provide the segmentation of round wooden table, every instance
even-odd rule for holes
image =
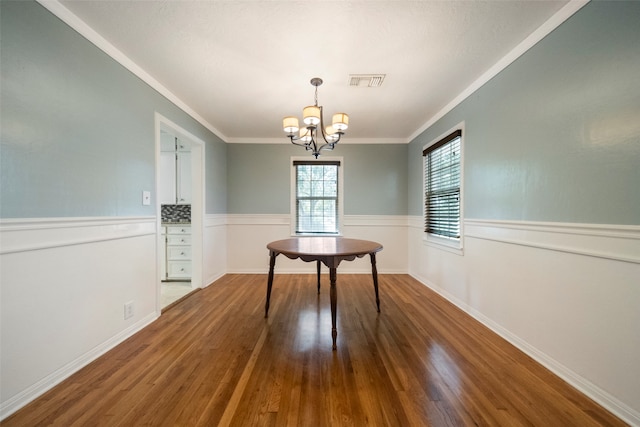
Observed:
[[[370,256],[377,309],[380,313],[380,307],[376,263],[375,254],[383,248],[381,244],[371,241],[338,237],[301,237],[275,241],[267,244],[270,254],[270,267],[268,279],[265,312],[265,317],[268,317],[270,298],[273,282],[276,257],[281,254],[291,259],[299,258],[306,262],[316,261],[317,265],[317,278],[318,294],[320,290],[320,273],[321,263],[326,265],[330,271],[330,291],[332,326],[333,349],[336,349],[337,330],[336,325],[337,296],[336,285],[338,264],[344,260],[351,261],[369,254]]]

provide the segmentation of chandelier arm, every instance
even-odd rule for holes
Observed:
[[[336,144],[338,143],[342,134],[339,134],[338,139],[335,141],[330,143],[328,142],[324,144],[318,149],[318,153],[324,149],[334,149]],[[331,148],[328,148],[329,147]]]
[[[292,144],[299,146],[305,147],[305,148],[309,149],[309,147],[308,143],[301,143],[295,142],[300,140],[300,138],[293,135],[288,135],[290,139]]]
[[[335,141],[331,142],[328,141],[326,132],[325,131],[323,112],[323,107],[319,105],[320,111],[320,125],[321,135],[325,143],[318,149],[318,153],[329,146],[332,150],[340,140],[344,132],[336,132],[338,137]]]
[[[317,149],[317,145],[316,141],[317,137],[317,126],[313,125],[315,126],[308,126],[307,129],[310,135],[311,140],[307,143],[307,150],[311,150],[316,157],[317,159],[317,154],[315,153],[319,153],[319,150]],[[316,88],[317,90],[317,85]]]
[[[321,135],[325,142],[327,141],[326,134],[325,135],[324,116],[323,106],[319,106],[320,112],[320,125]]]

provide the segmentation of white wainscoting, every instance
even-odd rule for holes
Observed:
[[[203,242],[204,246],[203,261],[203,284],[205,287],[211,284],[226,274],[227,266],[227,252],[226,248],[227,242],[227,237],[226,214],[206,214],[204,222],[204,238]]]
[[[464,221],[464,249],[461,255],[424,244],[421,216],[346,216],[343,236],[378,241],[385,246],[376,259],[379,273],[408,273],[435,290],[632,425],[640,425],[640,385],[637,367],[640,354],[640,227],[474,220]],[[1,359],[2,380],[0,418],[4,418],[157,318],[156,218],[152,217],[127,218],[84,218],[8,220],[0,221],[1,303],[2,338]],[[289,215],[233,215],[217,214],[204,217],[203,277],[208,285],[227,273],[268,273],[267,242],[290,237]],[[315,265],[279,256],[275,273],[315,273]],[[341,264],[340,272],[371,273],[367,257]],[[134,300],[134,318],[123,320],[123,304]]]
[[[269,269],[269,254],[266,246],[269,242],[291,237],[290,214],[272,215],[249,215],[233,214],[227,216],[228,259],[227,273],[236,273],[267,274]],[[391,273],[406,274],[408,266],[407,257],[407,216],[344,215],[343,237],[371,240],[383,244],[383,250],[376,255],[377,269],[380,274]],[[316,267],[314,263],[305,263],[299,260],[292,260],[280,255],[276,263],[276,273],[315,273]],[[369,257],[363,257],[350,262],[340,263],[339,273],[371,273],[371,265]]]
[[[1,388],[0,419],[3,419],[147,325],[157,319],[156,303],[158,276],[156,261],[156,217],[113,218],[81,218],[6,220],[0,221],[0,252],[2,297],[1,304]],[[124,320],[124,304],[128,302],[134,302],[134,316]]]
[[[640,380],[638,368],[640,355],[640,226],[568,224],[508,221],[466,220],[462,226],[465,231],[463,254],[456,254],[424,244],[421,217],[409,217],[409,273],[477,319],[583,392],[632,425],[640,425]]]

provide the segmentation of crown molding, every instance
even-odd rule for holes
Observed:
[[[226,136],[146,71],[109,42],[76,15],[64,6],[57,0],[36,0],[40,4],[108,55],[165,97],[221,139],[226,143],[273,144],[283,143],[279,138],[230,138]],[[591,0],[570,0],[567,4],[470,85],[438,112],[428,120],[408,138],[350,138],[344,143],[353,144],[408,144],[486,83],[527,51],[589,2]]]
[[[229,139],[177,96],[168,89],[146,71],[108,41],[76,15],[74,14],[57,0],[38,0],[36,1],[48,10],[93,44],[146,83],[198,122],[225,142]]]
[[[341,140],[336,146],[358,144],[407,144],[408,142],[406,138],[345,138],[345,140]],[[237,144],[285,144],[290,145],[291,143],[289,139],[283,134],[282,138],[228,138],[227,142]]]
[[[409,137],[408,143],[416,138],[440,119],[507,67],[574,14],[591,0],[570,0],[567,4],[556,13],[489,69],[433,116]]]

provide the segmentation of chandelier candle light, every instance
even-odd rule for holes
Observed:
[[[338,143],[348,126],[349,120],[349,116],[345,113],[337,113],[332,116],[332,125],[325,127],[323,116],[323,107],[318,105],[318,86],[322,85],[322,79],[315,77],[310,82],[315,88],[315,104],[312,106],[308,106],[303,109],[303,121],[305,126],[300,129],[298,118],[293,116],[288,116],[283,118],[283,129],[294,145],[304,146],[307,151],[312,151],[312,153],[317,159],[322,150],[333,150],[334,146]],[[317,139],[322,136],[323,143]],[[300,136],[295,136],[298,131]]]

